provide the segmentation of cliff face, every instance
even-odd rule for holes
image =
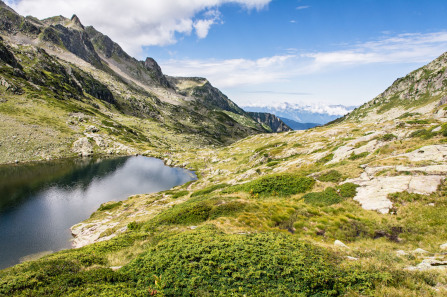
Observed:
[[[292,129],[284,123],[281,119],[274,115],[269,113],[253,112],[248,112],[249,115],[256,121],[261,124],[267,125],[273,132],[282,132],[291,131],[294,129]]]

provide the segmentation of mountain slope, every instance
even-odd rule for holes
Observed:
[[[397,79],[390,87],[377,97],[363,105],[345,118],[372,121],[382,121],[395,118],[413,113],[428,113],[434,111],[438,111],[437,107],[446,103],[447,91],[447,75],[446,71],[447,65],[447,53],[445,53],[427,65],[419,69],[414,71],[402,78]],[[439,115],[443,115],[442,110]]]
[[[227,144],[252,134],[268,132],[262,125],[252,120],[250,116],[204,79],[190,90],[183,90],[174,83],[182,79],[166,77],[155,60],[148,58],[144,61],[138,61],[124,52],[119,45],[92,27],[85,27],[76,15],[70,19],[60,16],[41,20],[31,17],[22,17],[1,2],[0,10],[1,60],[1,90],[4,102],[0,106],[0,117],[4,124],[0,131],[5,149],[0,152],[0,163],[66,156],[76,154],[89,155],[93,153],[130,153],[150,151],[154,154],[167,148],[184,149],[195,146]],[[28,142],[27,149],[23,149],[13,136],[12,126],[17,128],[16,138],[25,141],[35,123],[39,123],[37,129],[43,132],[36,134],[36,141]],[[36,113],[29,115],[29,109],[35,109]],[[40,149],[41,144],[47,147]]]
[[[0,111],[0,131],[16,131],[1,137],[1,150],[28,149],[27,143],[40,135],[41,152],[51,152],[57,145],[56,140],[66,141],[70,137],[81,147],[115,136],[135,147],[162,147],[158,154],[171,164],[181,164],[197,172],[198,180],[160,193],[135,195],[123,202],[105,204],[87,219],[71,228],[77,249],[62,251],[0,271],[0,295],[13,296],[69,295],[140,296],[152,295],[239,296],[447,296],[447,237],[447,184],[447,102],[445,98],[447,54],[396,82],[381,95],[344,117],[324,126],[289,133],[252,135],[226,146],[188,146],[190,141],[220,143],[224,131],[245,134],[253,131],[254,120],[245,117],[203,79],[188,78],[168,80],[175,89],[167,88],[172,97],[160,99],[155,94],[163,89],[160,85],[142,87],[129,75],[114,75],[105,70],[98,71],[77,61],[77,65],[55,57],[32,45],[16,45],[5,41],[0,46],[2,81]],[[92,85],[90,95],[83,90]],[[173,116],[179,116],[178,121],[168,121]],[[188,134],[189,129],[197,129],[197,133]],[[131,112],[139,113],[137,122]],[[216,118],[222,126],[214,127]]]
[[[268,113],[249,112],[248,114],[259,123],[264,123],[274,132],[291,131],[292,129],[287,125],[279,118],[272,114]]]
[[[142,295],[148,293],[170,295],[230,295],[291,296],[300,295],[345,296],[444,296],[447,292],[447,282],[445,277],[447,234],[447,206],[445,177],[447,173],[447,100],[438,101],[443,89],[439,86],[440,93],[428,91],[422,101],[413,96],[392,106],[398,113],[381,112],[392,101],[371,102],[334,123],[304,131],[253,135],[224,147],[171,152],[169,157],[173,164],[187,164],[188,168],[195,169],[199,177],[197,181],[160,193],[132,196],[122,204],[110,203],[97,210],[89,219],[72,227],[77,249],[59,252],[0,272],[0,293],[13,296],[46,294],[61,295],[77,294]],[[438,76],[436,71],[415,83],[429,86]],[[204,81],[187,79],[184,88],[194,88],[195,84],[203,85]],[[397,88],[407,79],[402,79],[389,90],[397,89],[404,94],[410,90]],[[42,281],[37,283],[28,275],[37,275]],[[378,123],[372,120],[387,113]],[[84,246],[88,241],[97,243]]]

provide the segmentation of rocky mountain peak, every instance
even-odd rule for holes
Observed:
[[[76,14],[74,14],[71,19],[71,22],[77,26],[83,29],[85,29],[80,20]]]
[[[145,68],[151,72],[152,78],[163,86],[165,87],[172,88],[171,84],[169,82],[164,75],[162,71],[160,66],[158,64],[153,58],[149,57],[147,57],[144,63]]]

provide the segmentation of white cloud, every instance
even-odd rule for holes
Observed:
[[[427,62],[435,58],[447,49],[447,32],[426,33],[428,34],[414,33],[399,34],[393,37],[387,37],[379,40],[366,42],[354,45],[347,49],[336,51],[313,53],[307,53],[300,55],[305,58],[311,58],[313,61],[311,66],[315,71],[331,66],[356,65],[379,63],[422,63]]]
[[[206,77],[210,82],[239,103],[246,104],[250,102],[275,102],[279,99],[292,101],[299,100],[305,100],[308,104],[315,101],[322,102],[327,100],[352,104],[360,104],[359,100],[369,99],[376,95],[390,84],[392,80],[405,73],[413,67],[419,67],[437,57],[447,49],[447,32],[439,32],[424,34],[403,34],[352,45],[345,44],[341,50],[333,51],[308,53],[292,48],[283,50],[284,54],[257,59],[187,60],[171,60],[159,61],[165,74],[177,76],[199,76]],[[388,75],[382,80],[377,76],[362,73],[362,71],[376,71],[379,64],[395,72]],[[331,107],[331,110],[324,110],[325,113],[343,114],[346,110],[340,107]],[[369,83],[364,81],[364,77],[373,77],[376,81]],[[316,106],[310,105],[314,110],[318,110]],[[370,64],[372,68],[365,68],[365,66]]]
[[[141,52],[142,46],[174,44],[177,40],[176,33],[190,35],[194,29],[199,39],[206,37],[212,25],[219,23],[218,7],[227,3],[235,3],[249,10],[254,9],[260,10],[269,4],[272,0],[128,0],[124,1],[120,0],[25,0],[17,1],[7,0],[7,4],[23,15],[32,15],[42,19],[56,15],[63,15],[70,18],[72,14],[76,14],[85,25],[93,25],[100,31],[108,35],[131,54],[135,55]]]
[[[302,10],[310,8],[310,6],[299,6],[295,8],[298,10]]]
[[[447,49],[447,32],[424,34],[404,34],[384,39],[357,44],[338,51],[307,53],[298,54],[296,49],[286,49],[287,54],[261,58],[256,60],[244,59],[212,60],[178,60],[160,61],[163,71],[169,75],[182,76],[204,76],[217,86],[222,88],[239,86],[256,85],[294,79],[298,76],[355,66],[378,63],[425,63],[435,58]]]
[[[204,15],[208,18],[205,19],[201,19],[195,22],[193,26],[196,32],[197,37],[201,39],[206,38],[211,27],[213,25],[219,22],[220,22],[220,12],[216,10],[210,10]]]
[[[336,105],[332,105],[321,102],[317,102],[310,104],[303,103],[277,102],[259,102],[257,103],[246,104],[244,107],[248,107],[271,108],[280,111],[294,111],[298,113],[301,112],[308,112],[321,114],[325,114],[333,116],[341,116],[346,114],[352,111],[355,108],[350,106]]]
[[[280,56],[266,57],[255,60],[245,59],[211,60],[177,60],[159,61],[164,73],[176,76],[200,76],[205,77],[210,80],[213,84],[221,88],[258,84],[269,82],[275,82],[287,79],[290,73],[285,71],[287,62],[297,57],[293,55],[278,55]]]

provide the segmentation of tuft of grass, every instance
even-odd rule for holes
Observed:
[[[430,123],[426,120],[409,120],[411,121],[407,121],[406,123],[412,125],[423,125],[428,124]]]
[[[352,198],[356,195],[357,191],[358,185],[351,183],[345,183],[337,187],[339,193],[341,197],[346,198]]]
[[[172,195],[172,198],[175,199],[185,196],[189,194],[189,191],[185,190],[177,192]]]
[[[285,197],[300,193],[304,193],[310,190],[315,185],[315,180],[311,178],[289,173],[284,173],[282,174],[277,174],[269,175],[241,185],[229,188],[227,192],[230,193],[241,191],[247,192],[256,197],[276,196]]]
[[[365,157],[369,155],[369,153],[368,152],[364,152],[359,154],[354,154],[356,153],[352,152],[348,159],[351,160],[357,160]]]
[[[343,180],[343,177],[341,173],[336,170],[331,170],[318,176],[317,180],[324,182],[331,182],[335,183],[339,182]]]
[[[162,225],[185,225],[198,224],[210,220],[225,216],[232,216],[242,211],[244,211],[246,204],[242,202],[234,200],[230,198],[220,199],[214,198],[210,199],[196,198],[174,206],[156,217],[153,222],[149,222],[149,224]]]
[[[123,202],[121,201],[117,202],[113,202],[111,203],[109,202],[101,204],[101,205],[98,209],[98,211],[102,211],[109,210],[116,208],[122,205]]]
[[[420,129],[411,133],[410,136],[412,138],[418,137],[422,139],[427,140],[435,136],[437,134],[425,129]]]
[[[205,188],[201,190],[196,191],[191,194],[191,197],[193,197],[205,195],[213,192],[219,189],[222,189],[228,187],[228,184],[224,184],[219,184],[210,186]]]
[[[328,206],[339,203],[343,200],[334,188],[330,187],[323,190],[325,191],[319,192],[315,192],[309,193],[303,196],[304,202],[311,205],[318,206]]]
[[[384,135],[378,140],[385,142],[390,141],[394,139],[398,139],[396,138],[398,137],[393,134],[389,133]]]
[[[332,153],[328,155],[318,160],[317,160],[316,164],[318,165],[322,165],[325,164],[333,159],[334,155],[333,153]]]

